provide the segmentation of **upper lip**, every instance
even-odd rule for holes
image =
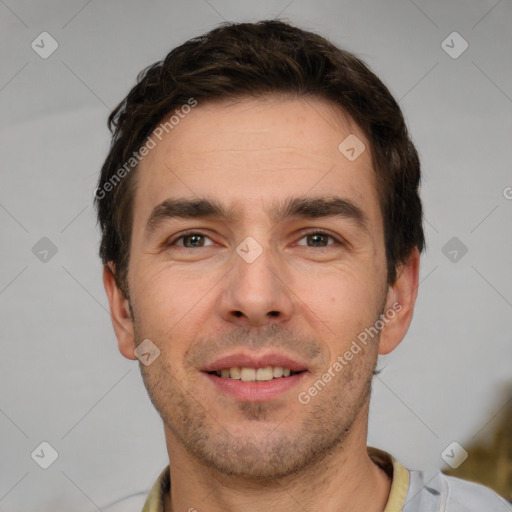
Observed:
[[[239,352],[221,357],[210,363],[202,367],[201,371],[207,372],[218,371],[228,368],[236,367],[257,368],[261,368],[269,366],[288,368],[292,371],[297,372],[307,370],[307,366],[303,363],[287,355],[274,352],[262,354],[251,354],[247,352]]]

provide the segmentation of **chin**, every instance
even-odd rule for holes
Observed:
[[[332,436],[320,436],[309,429],[304,422],[301,429],[299,424],[295,424],[294,430],[284,422],[276,425],[267,423],[262,425],[255,422],[245,426],[239,425],[233,430],[223,427],[203,424],[195,433],[189,431],[182,441],[186,449],[199,463],[225,475],[265,483],[285,478],[303,471],[328,455],[342,440],[344,434],[342,429]]]
[[[221,447],[212,451],[210,446],[208,452],[202,452],[201,462],[209,467],[229,476],[241,478],[249,480],[266,482],[270,480],[282,479],[299,472],[312,462],[310,455],[297,450],[297,446],[290,442],[277,445],[261,447],[261,443],[245,440],[243,444],[233,449],[233,445],[224,452]]]

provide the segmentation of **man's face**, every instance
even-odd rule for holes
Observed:
[[[354,426],[365,429],[370,384],[377,357],[378,335],[305,404],[298,400],[299,393],[309,390],[349,348],[360,332],[373,325],[384,310],[387,291],[383,227],[368,142],[358,127],[347,118],[343,120],[330,104],[319,100],[284,100],[273,98],[199,104],[144,158],[138,170],[128,281],[134,314],[135,346],[148,337],[162,353],[150,366],[140,366],[151,399],[164,421],[168,442],[181,445],[194,458],[225,473],[262,478],[291,474],[337,446]],[[233,214],[231,218],[208,216],[183,218],[161,215],[153,219],[151,231],[145,226],[155,208],[165,200],[214,201]],[[310,210],[289,217],[277,218],[277,208],[293,198],[314,199],[342,198],[341,215],[312,217]],[[269,378],[269,369],[256,373],[249,369],[267,366],[291,367],[299,373],[256,382],[237,379],[236,367],[245,367],[241,379]],[[365,143],[367,149],[352,162],[337,147],[351,133]],[[179,238],[187,229],[189,237]]]

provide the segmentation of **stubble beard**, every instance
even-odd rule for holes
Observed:
[[[276,405],[272,403],[239,402],[237,406],[240,420],[236,426],[221,425],[182,383],[178,382],[167,365],[165,357],[160,357],[149,367],[140,366],[143,379],[150,398],[166,427],[197,462],[226,475],[264,482],[282,479],[321,464],[322,460],[340,450],[358,415],[367,414],[371,390],[371,381],[376,362],[376,353],[353,361],[338,374],[332,382],[307,404],[303,405],[304,413],[292,424],[288,416],[278,425],[271,422]]]

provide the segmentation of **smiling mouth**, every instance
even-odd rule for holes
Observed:
[[[237,367],[225,368],[220,370],[207,372],[208,374],[217,376],[225,379],[240,380],[246,382],[264,382],[276,379],[285,378],[302,373],[307,370],[299,371],[293,371],[288,368],[277,366],[266,366],[258,368],[246,367]]]

